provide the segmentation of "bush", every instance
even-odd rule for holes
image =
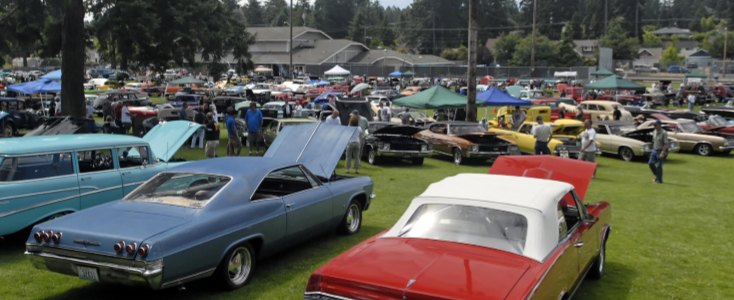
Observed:
[[[553,97],[554,93],[554,90],[552,89],[545,89],[544,92],[544,96],[547,97]]]

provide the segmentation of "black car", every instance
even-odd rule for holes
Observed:
[[[104,116],[102,110],[105,103],[110,102],[117,100],[122,101],[122,104],[128,103],[132,106],[152,106],[152,100],[147,96],[138,92],[134,91],[111,91],[99,95],[93,102],[93,106],[98,117]]]
[[[247,99],[245,98],[236,97],[228,96],[220,96],[212,99],[212,104],[215,105],[217,112],[222,113],[222,114],[227,113],[227,109],[231,107],[233,110],[236,103],[247,101]]]
[[[718,115],[728,120],[734,120],[734,100],[729,100],[726,105],[722,106],[710,106],[708,105],[701,108],[701,110],[708,115]]]
[[[409,160],[414,165],[422,165],[425,157],[428,157],[432,151],[432,144],[426,140],[414,137],[414,135],[423,130],[421,128],[406,126],[385,122],[371,122],[369,125],[362,156],[370,164],[374,165],[386,162],[390,162],[397,163],[404,159]]]
[[[697,122],[706,121],[706,115],[702,113],[692,111],[684,110],[678,110],[656,109],[646,106],[641,107],[637,106],[624,106],[624,109],[628,111],[635,117],[639,115],[643,115],[646,119],[649,118],[657,119],[651,115],[658,114],[666,116],[672,119],[688,119],[693,120]]]
[[[20,130],[29,130],[38,126],[44,119],[44,118],[35,113],[32,109],[27,109],[25,100],[14,98],[0,98],[0,128],[2,128],[2,135],[5,137],[11,137],[17,135]]]
[[[72,117],[52,117],[45,120],[37,127],[23,136],[35,136],[60,135],[73,134],[96,133],[100,132],[102,128],[101,124],[96,123],[92,131],[89,131],[88,123],[89,119]]]

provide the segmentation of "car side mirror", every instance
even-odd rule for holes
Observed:
[[[588,212],[585,216],[585,221],[588,222],[594,222],[598,219],[592,214],[588,214]]]

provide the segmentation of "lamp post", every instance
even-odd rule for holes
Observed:
[[[290,33],[289,54],[290,58],[289,67],[290,71],[289,73],[291,81],[294,79],[294,74],[293,76],[294,71],[293,62],[293,45],[292,47],[293,39],[293,0],[290,0],[290,23],[289,21]]]
[[[387,49],[383,49],[384,56],[383,57],[383,76],[386,77],[388,77],[385,74],[386,58],[386,53]]]

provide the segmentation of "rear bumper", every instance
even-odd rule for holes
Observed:
[[[104,282],[144,287],[148,287],[154,290],[161,289],[161,283],[163,272],[163,261],[161,260],[151,262],[135,261],[128,261],[130,265],[125,265],[115,262],[116,258],[108,258],[98,255],[92,255],[79,252],[65,250],[58,253],[54,253],[42,250],[34,245],[27,245],[27,250],[24,254],[28,255],[32,264],[35,268],[78,277],[78,267],[85,267],[97,269],[100,282]],[[61,254],[66,251],[77,257]]]

